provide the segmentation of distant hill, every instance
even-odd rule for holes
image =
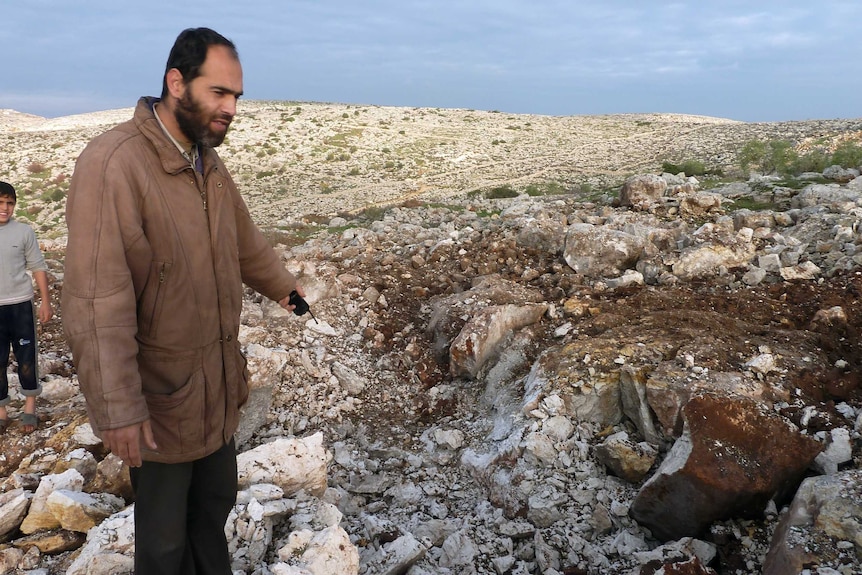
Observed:
[[[256,220],[265,226],[285,225],[304,215],[324,217],[415,198],[428,201],[501,186],[523,189],[530,185],[596,191],[611,189],[632,173],[660,171],[662,163],[696,159],[717,170],[735,170],[737,151],[750,139],[787,139],[798,145],[827,144],[862,135],[862,119],[764,123],[747,123],[712,117],[672,114],[628,114],[593,116],[547,116],[458,109],[392,107],[276,101],[242,101],[227,140],[219,150],[241,188]],[[0,109],[0,177],[15,184],[23,195],[19,207],[28,212],[44,234],[63,235],[63,196],[77,156],[92,137],[132,116],[132,107],[51,119]]]

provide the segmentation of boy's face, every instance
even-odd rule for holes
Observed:
[[[0,225],[4,225],[9,222],[13,215],[14,214],[15,202],[10,196],[0,196]]]

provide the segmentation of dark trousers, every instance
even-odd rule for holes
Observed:
[[[233,440],[211,455],[192,462],[176,464],[165,464],[145,461],[141,467],[129,469],[135,494],[135,575],[232,575],[224,530],[227,518],[235,503],[237,491],[237,469],[235,445]]]
[[[8,385],[7,370],[9,362],[10,346],[18,363],[18,375],[22,390],[34,392],[38,389],[36,354],[37,349],[35,319],[32,300],[20,303],[0,306],[0,401],[8,399]]]

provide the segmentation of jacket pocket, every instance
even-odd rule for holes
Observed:
[[[150,338],[156,337],[160,316],[166,293],[166,286],[172,266],[171,262],[154,261],[151,266],[149,277],[141,298],[138,311],[140,334]]]
[[[169,394],[144,393],[148,407],[155,440],[159,448],[159,452],[168,455],[187,453],[201,449],[204,445],[205,412],[204,407],[205,385],[203,369],[197,369],[185,384],[174,392]]]

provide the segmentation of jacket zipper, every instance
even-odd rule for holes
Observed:
[[[149,336],[154,337],[156,333],[164,291],[163,287],[166,280],[166,271],[168,264],[164,262],[160,262],[158,274],[158,285],[156,288],[156,293],[154,294],[153,305],[149,315],[149,324],[146,332]]]

